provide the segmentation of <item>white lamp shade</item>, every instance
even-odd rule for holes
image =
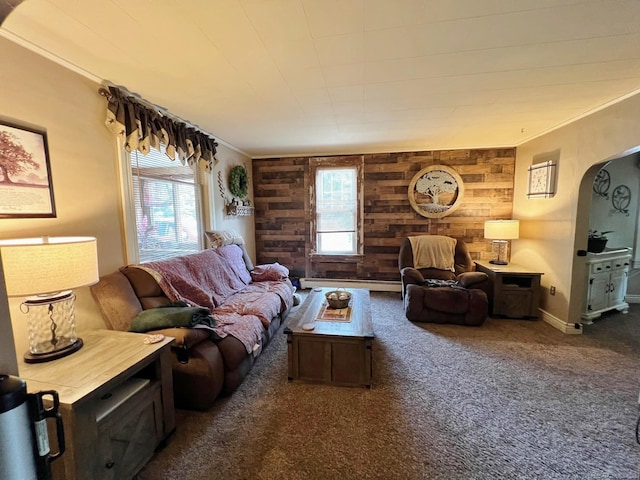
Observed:
[[[35,238],[0,240],[0,253],[6,286],[7,295],[11,297],[22,297],[32,295],[55,293],[97,283],[99,277],[97,255],[97,243],[95,237],[41,237]]]
[[[485,222],[484,227],[484,236],[486,239],[499,240],[504,240],[519,239],[519,220],[490,220]]]

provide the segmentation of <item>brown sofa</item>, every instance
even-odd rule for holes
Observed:
[[[217,289],[211,310],[215,319],[219,309],[223,308],[224,304],[243,305],[241,315],[226,315],[234,321],[252,321],[255,334],[255,315],[251,318],[244,316],[244,307],[262,296],[259,292],[245,293],[250,290],[275,288],[281,297],[277,312],[262,330],[259,338],[249,353],[246,338],[242,341],[231,333],[220,339],[209,330],[201,328],[170,328],[150,331],[146,333],[161,333],[175,338],[172,363],[175,404],[180,408],[202,410],[209,408],[218,396],[231,393],[237,389],[261,352],[279,328],[293,303],[293,288],[288,278],[278,280],[267,280],[275,285],[250,280],[245,288],[236,288],[229,297],[223,299],[219,293],[229,294],[209,279],[203,289]],[[108,328],[118,330],[129,330],[131,323],[142,311],[172,304],[177,299],[169,297],[164,279],[158,279],[153,270],[145,267],[150,263],[141,266],[126,266],[113,273],[101,277],[99,282],[90,289]],[[210,267],[213,261],[218,269],[217,260],[213,248],[196,254],[163,261],[171,267],[173,261],[177,263],[200,256],[206,258],[207,272],[198,272],[196,266],[194,275],[202,282],[201,277],[210,279]],[[239,249],[233,255],[244,260],[245,275],[250,272],[245,261],[249,258],[243,245],[228,245],[220,249]],[[222,265],[221,277],[229,273],[228,265]],[[226,279],[239,285],[238,278]],[[203,286],[199,285],[197,290],[201,293]],[[255,272],[249,259],[248,266]],[[193,262],[189,262],[189,268],[193,269]],[[252,276],[241,275],[246,279]],[[272,294],[269,301],[273,304]],[[192,304],[202,303],[186,302]]]
[[[399,264],[406,317],[413,322],[448,323],[473,326],[482,325],[488,314],[488,300],[487,293],[490,284],[485,273],[475,271],[475,267],[464,241],[456,238],[453,263],[454,271],[430,267],[415,269],[413,250],[409,237],[402,240],[399,255]]]

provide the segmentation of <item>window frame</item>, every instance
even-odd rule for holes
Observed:
[[[363,227],[364,221],[363,191],[364,179],[364,156],[347,156],[343,157],[321,157],[311,158],[309,164],[310,175],[309,186],[309,202],[310,219],[309,217],[310,230],[311,256],[313,260],[320,261],[332,260],[337,261],[347,261],[360,259],[363,255],[364,245]],[[356,249],[355,253],[342,253],[318,252],[318,243],[316,197],[317,193],[316,188],[317,176],[318,170],[350,168],[356,168],[356,223],[355,227],[356,241]]]
[[[137,230],[137,226],[134,179],[131,156],[136,154],[141,155],[143,154],[136,151],[128,152],[125,150],[122,141],[118,138],[118,149],[120,158],[119,165],[119,178],[121,187],[121,191],[123,212],[123,228],[125,235],[125,259],[127,263],[132,264],[141,263]],[[196,201],[195,205],[197,220],[199,225],[198,244],[199,251],[204,248],[204,242],[205,222],[204,215],[206,211],[204,203],[206,198],[203,192],[203,172],[197,166],[192,168],[194,175],[194,189]],[[180,163],[180,160],[177,158],[172,161]]]

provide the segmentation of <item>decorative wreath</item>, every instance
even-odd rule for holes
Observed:
[[[238,165],[231,169],[229,176],[229,189],[232,195],[241,199],[243,199],[247,196],[248,190],[248,175],[246,170],[244,166]]]

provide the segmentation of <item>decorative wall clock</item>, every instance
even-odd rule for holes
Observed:
[[[449,167],[441,165],[434,165],[420,170],[411,180],[408,191],[409,200],[414,210],[422,216],[430,218],[440,218],[451,214],[460,206],[463,196],[464,188],[462,179],[456,171]]]
[[[529,177],[528,192],[527,194],[528,198],[549,198],[554,196],[556,192],[556,169],[557,165],[554,160],[547,161],[531,165],[528,170]]]

